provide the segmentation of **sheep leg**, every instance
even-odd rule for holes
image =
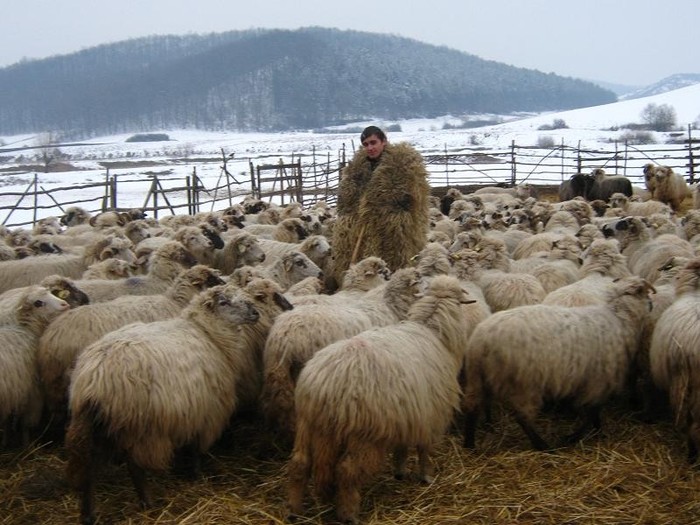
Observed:
[[[464,435],[463,448],[475,449],[475,436],[476,428],[478,420],[478,410],[473,410],[465,413],[465,418],[464,431]]]
[[[426,484],[430,484],[434,482],[433,472],[434,472],[432,463],[430,459],[431,447],[426,445],[418,445],[417,448],[419,471],[419,477],[420,481]]]
[[[520,413],[516,413],[515,418],[517,422],[529,439],[532,445],[536,450],[543,451],[551,450],[551,448],[547,442],[538,434],[529,418]]]
[[[585,409],[582,424],[575,430],[564,438],[563,444],[570,445],[579,441],[589,433],[589,432],[596,433],[600,432],[602,426],[600,414],[600,406],[593,406]]]
[[[303,502],[308,482],[311,475],[311,460],[309,452],[310,448],[310,444],[306,438],[306,427],[302,425],[296,435],[295,444],[288,468],[288,475],[289,479],[288,490],[288,520],[293,520],[297,517],[303,515]]]
[[[128,471],[138,497],[141,508],[144,509],[150,508],[152,504],[146,488],[146,473],[144,469],[137,465],[131,459],[127,459],[127,465]]]
[[[384,450],[380,447],[373,443],[369,443],[362,439],[351,438],[348,443],[347,449],[336,469],[337,488],[336,501],[336,513],[338,520],[344,523],[357,524],[361,500],[360,489],[363,481],[369,478],[380,469],[384,459]]]
[[[394,479],[401,480],[405,479],[407,473],[407,469],[408,447],[404,445],[400,445],[394,448],[393,455]]]
[[[691,419],[688,429],[688,439],[687,437],[688,454],[687,459],[689,464],[695,464],[698,458],[698,445],[700,442],[700,424]]]

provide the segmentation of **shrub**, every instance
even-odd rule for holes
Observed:
[[[551,124],[544,124],[539,127],[538,130],[549,130],[564,129],[568,129],[568,125],[566,123],[563,119],[558,118],[553,120]]]
[[[624,132],[619,136],[618,141],[636,145],[652,144],[656,142],[654,135],[650,131],[636,130],[629,130]]]
[[[133,135],[125,140],[125,142],[149,142],[170,141],[170,137],[166,134],[162,133],[147,133],[143,134],[137,134]]]
[[[544,149],[551,149],[555,147],[555,143],[553,137],[546,135],[542,135],[537,137],[537,147]]]

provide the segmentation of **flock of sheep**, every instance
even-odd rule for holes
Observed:
[[[480,418],[491,419],[493,402],[506,407],[536,450],[548,450],[575,442],[601,429],[603,408],[621,395],[647,418],[672,417],[687,438],[689,462],[696,462],[700,445],[700,336],[700,205],[693,188],[667,167],[649,164],[644,168],[646,188],[634,188],[625,177],[607,175],[603,170],[575,175],[560,186],[559,203],[536,199],[532,187],[485,187],[468,194],[451,187],[441,198],[433,197],[428,242],[410,266],[391,273],[382,259],[371,256],[352,265],[341,283],[333,283],[331,238],[336,211],[321,201],[305,209],[296,202],[283,207],[248,198],[224,211],[151,220],[138,210],[91,214],[77,207],[38,222],[33,229],[0,229],[0,415],[3,447],[26,447],[41,429],[65,445],[68,478],[78,494],[82,524],[96,522],[96,472],[116,453],[126,464],[141,506],[151,506],[146,480],[148,470],[167,470],[178,460],[195,477],[200,471],[200,458],[244,412],[260,418],[289,450],[287,516],[301,517],[311,481],[319,499],[333,504],[339,521],[355,523],[359,520],[362,487],[390,461],[396,478],[406,477],[409,453],[416,450],[419,480],[429,484],[433,476],[432,452],[448,430],[461,422],[465,448],[478,447]],[[545,407],[556,419],[558,410],[575,409],[581,421],[577,428],[554,445],[535,426]],[[695,204],[680,217],[681,204],[688,197]]]

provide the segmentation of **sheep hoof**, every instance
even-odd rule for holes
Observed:
[[[426,474],[421,477],[420,480],[421,483],[427,485],[433,484],[435,480],[434,476],[428,475]]]

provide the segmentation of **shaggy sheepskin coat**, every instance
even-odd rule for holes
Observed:
[[[429,203],[430,189],[427,172],[421,155],[411,146],[405,143],[386,144],[377,166],[372,170],[370,161],[363,147],[359,150],[344,170],[338,191],[337,221],[334,226],[333,247],[336,281],[342,283],[342,275],[349,268],[355,247],[362,231],[357,257],[357,261],[369,256],[381,257],[392,271],[407,266],[411,258],[425,246],[429,229]]]

